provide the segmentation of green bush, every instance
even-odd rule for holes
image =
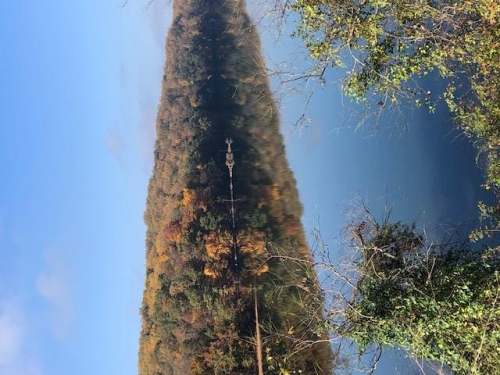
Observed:
[[[358,282],[348,309],[331,318],[334,333],[351,339],[357,343],[362,351],[370,344],[379,344],[383,346],[397,346],[409,350],[414,357],[443,362],[456,374],[496,374],[500,365],[500,261],[497,248],[487,248],[482,251],[474,251],[468,242],[461,242],[442,244],[430,244],[411,226],[401,223],[368,223],[364,221],[353,227],[353,245],[359,252],[359,260],[357,264]]]

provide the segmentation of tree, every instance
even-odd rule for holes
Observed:
[[[428,91],[419,88],[413,78],[423,76],[437,69],[442,77],[457,78],[463,73],[471,80],[471,84],[490,85],[484,78],[494,77],[498,79],[497,63],[490,60],[495,56],[499,57],[498,39],[499,33],[500,7],[495,0],[465,1],[458,2],[450,0],[426,1],[397,0],[393,1],[377,0],[298,0],[285,2],[285,7],[298,13],[300,20],[295,34],[303,39],[313,58],[326,65],[347,67],[347,73],[344,88],[349,95],[362,100],[371,92],[381,96],[376,101],[399,100],[403,94],[426,98]],[[451,81],[451,95],[460,87],[458,81]]]
[[[478,160],[484,167],[486,180],[483,186],[500,197],[500,5],[499,0],[390,0],[274,0],[274,10],[278,18],[285,19],[288,13],[296,13],[299,18],[294,35],[303,40],[315,64],[306,78],[315,77],[324,80],[324,73],[330,67],[344,68],[343,90],[349,97],[368,106],[375,104],[379,110],[405,102],[413,105],[427,107],[432,113],[440,102],[446,103],[456,127],[472,138],[478,149]],[[482,236],[500,230],[499,224],[494,217],[500,215],[500,205],[488,207],[481,203],[480,208],[486,219]],[[444,89],[434,93],[434,87],[426,86],[421,78],[431,74],[441,77]]]
[[[362,352],[372,344],[407,349],[415,357],[444,363],[456,374],[494,374],[500,364],[500,267],[499,248],[486,248],[481,251],[473,250],[469,242],[455,239],[441,243],[427,241],[424,235],[416,230],[415,225],[385,221],[379,223],[369,216],[348,226],[350,249],[354,250],[356,256],[353,264],[356,274],[351,293],[345,294],[345,309],[333,309],[327,320],[331,331],[341,337],[346,337],[357,343]]]
[[[289,14],[296,14],[299,18],[293,35],[303,40],[315,64],[308,74],[302,74],[301,78],[308,80],[313,77],[323,82],[325,73],[330,66],[344,69],[343,92],[356,101],[382,109],[404,101],[434,111],[438,103],[444,101],[452,114],[455,124],[475,141],[485,166],[487,180],[485,186],[496,191],[500,189],[500,159],[498,153],[500,145],[500,26],[500,5],[497,0],[390,0],[275,0],[272,8],[277,18],[286,21]],[[431,73],[442,76],[445,89],[441,92],[434,92],[434,87],[425,87],[421,78]]]
[[[321,288],[308,289],[307,280],[302,284],[290,284],[290,288],[310,292],[302,298],[309,301],[326,301],[323,315],[315,311],[301,321],[304,326],[313,321],[318,336],[316,343],[325,339],[324,331],[330,332],[329,340],[335,349],[336,370],[348,373],[371,357],[370,363],[360,370],[370,373],[374,371],[383,348],[396,347],[406,350],[417,363],[426,360],[426,367],[451,370],[455,374],[490,374],[498,372],[500,359],[500,247],[474,248],[464,235],[454,234],[445,239],[431,241],[413,224],[389,221],[390,213],[380,221],[376,220],[364,206],[362,214],[356,216],[345,229],[345,251],[336,258],[323,242],[320,231],[315,233],[315,256],[313,260],[294,258],[288,255],[285,249],[273,257],[288,262],[287,272],[293,272],[301,267],[314,268],[320,277]],[[297,350],[316,342],[310,339],[294,342]],[[356,344],[360,355],[368,355],[363,362],[353,356],[352,343]],[[267,337],[287,338],[267,329]]]

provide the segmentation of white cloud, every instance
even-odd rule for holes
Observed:
[[[156,137],[155,121],[156,115],[156,109],[153,105],[145,104],[150,103],[144,100],[141,104],[139,131],[137,142],[139,153],[143,163],[143,169],[148,176],[151,172],[153,159],[153,150]]]
[[[0,374],[17,375],[40,375],[41,371],[37,360],[29,352],[28,346],[27,327],[24,317],[24,313],[16,302],[9,300],[2,300],[0,303]]]
[[[106,137],[106,143],[107,147],[111,154],[119,163],[123,163],[123,153],[125,149],[125,143],[121,135],[117,130],[113,129],[108,129]]]
[[[11,362],[19,352],[22,344],[24,333],[23,323],[21,321],[21,312],[12,302],[2,301],[0,308],[0,365]]]
[[[36,283],[37,290],[41,296],[49,302],[52,308],[52,332],[55,338],[62,341],[67,335],[69,329],[74,320],[74,312],[72,299],[69,288],[69,276],[68,267],[52,248],[45,252],[45,259],[47,270],[40,273],[37,278]]]
[[[150,18],[150,25],[152,33],[156,43],[163,50],[165,46],[165,41],[167,28],[171,21],[172,17],[171,6],[171,2],[153,1],[147,10],[148,14]]]

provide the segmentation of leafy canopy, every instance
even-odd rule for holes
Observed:
[[[426,106],[432,113],[439,102],[445,102],[457,127],[473,139],[478,149],[478,159],[484,166],[486,179],[484,187],[500,196],[500,3],[496,0],[304,0],[284,0],[283,7],[299,14],[299,21],[295,35],[303,39],[313,59],[317,60],[321,73],[329,66],[344,68],[346,72],[343,87],[344,92],[353,99],[364,104],[378,103],[381,108],[406,101],[418,106]],[[488,206],[480,202],[483,228],[473,232],[471,238],[476,239],[492,235],[500,230],[500,205]],[[419,79],[431,73],[440,75],[446,85],[442,92],[433,92],[434,87],[424,87],[425,81]]]
[[[500,265],[498,250],[488,248],[481,252],[471,250],[469,242],[458,242],[441,244],[427,243],[423,235],[417,232],[415,227],[403,223],[375,222],[362,221],[350,227],[352,234],[352,245],[358,253],[359,260],[356,266],[359,277],[354,292],[347,309],[331,317],[332,330],[337,334],[354,340],[362,351],[370,344],[378,344],[384,346],[397,346],[409,350],[415,357],[438,361],[446,364],[457,374],[491,374],[496,372],[500,365]]]

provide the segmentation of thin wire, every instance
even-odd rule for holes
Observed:
[[[240,290],[239,288],[240,284],[239,265],[239,254],[237,245],[237,241],[235,219],[234,195],[233,188],[233,168],[235,164],[234,157],[231,149],[232,139],[227,137],[226,141],[227,147],[228,145],[226,156],[226,165],[229,171],[230,185],[229,183],[230,191],[231,205],[230,212],[231,210],[232,226],[232,253],[233,257],[234,277],[233,281],[234,283],[236,298],[238,299],[240,294]]]

